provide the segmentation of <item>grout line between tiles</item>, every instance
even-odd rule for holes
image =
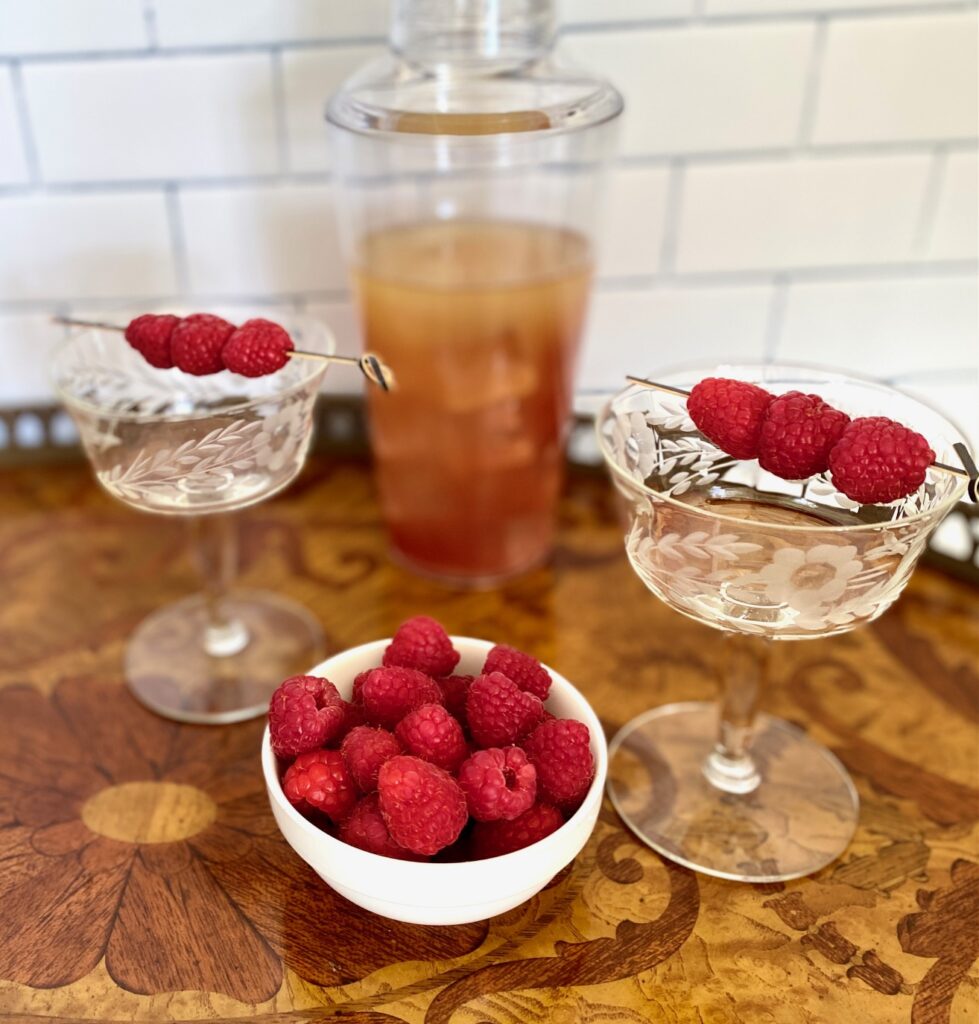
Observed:
[[[157,13],[155,4],[155,0],[143,0],[143,15],[147,38],[147,43],[150,51],[158,51]]]
[[[679,232],[685,173],[685,163],[682,158],[671,162],[667,191],[666,210],[660,249],[658,266],[660,275],[672,273],[675,268],[676,256],[679,244]]]
[[[178,185],[171,183],[166,186],[164,191],[166,216],[173,265],[178,292],[185,293],[189,291],[189,265]]]
[[[828,33],[828,20],[821,16],[816,23],[809,60],[806,72],[805,85],[796,144],[799,149],[804,151],[808,150],[816,118],[821,80]]]
[[[944,148],[938,147],[933,155],[923,191],[911,249],[911,255],[920,258],[926,253],[931,240],[947,171],[948,155]]]
[[[32,184],[29,188],[41,181],[40,163],[30,115],[30,111],[23,80],[21,64],[15,60],[10,66],[10,77],[12,94],[18,122],[20,137],[30,180]]]
[[[289,164],[289,144],[286,108],[284,71],[281,49],[276,48],[271,51],[271,85],[275,118],[277,155],[280,174],[288,172]]]

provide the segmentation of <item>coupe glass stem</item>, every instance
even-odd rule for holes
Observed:
[[[207,609],[208,622],[203,639],[203,646],[208,655],[215,657],[229,657],[242,651],[250,641],[246,625],[239,619],[231,617],[225,611],[225,597],[237,571],[237,535],[230,514],[212,514],[191,519],[193,552],[204,586],[203,594]]]
[[[703,772],[709,782],[717,788],[729,793],[744,794],[752,792],[761,783],[761,774],[750,752],[750,747],[761,686],[767,666],[770,643],[767,639],[736,634],[725,634],[724,659],[725,666],[718,735],[714,749],[704,763]]]

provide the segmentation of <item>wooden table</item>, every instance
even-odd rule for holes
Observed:
[[[323,886],[279,838],[265,801],[257,753],[261,722],[223,728],[179,727],[141,710],[120,683],[125,639],[147,612],[194,589],[180,523],[133,514],[102,495],[80,464],[0,475],[0,1019],[296,1021],[331,1014],[356,1022],[764,1024],[973,1021],[979,1020],[979,784],[976,779],[979,708],[979,598],[974,590],[924,569],[918,572],[901,602],[875,626],[834,640],[777,646],[767,705],[834,749],[854,775],[862,800],[861,825],[846,856],[814,877],[784,885],[747,886],[695,876],[634,843],[607,805],[591,841],[571,868],[530,903],[493,921],[443,930],[400,925],[361,912]],[[712,696],[722,651],[717,635],[669,611],[646,592],[626,562],[604,479],[583,473],[572,476],[553,565],[497,592],[461,595],[409,576],[388,563],[367,469],[359,462],[317,460],[286,496],[242,514],[243,580],[287,594],[314,609],[338,649],[387,635],[408,614],[429,611],[458,633],[507,640],[532,651],[577,681],[610,731],[651,704]]]

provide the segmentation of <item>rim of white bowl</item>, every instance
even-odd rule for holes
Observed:
[[[557,845],[569,826],[585,812],[597,793],[600,807],[607,773],[608,747],[600,720],[586,698],[567,678],[542,661],[553,682],[558,682],[580,700],[590,718],[586,723],[593,738],[592,748],[596,763],[595,777],[577,810],[557,830],[528,847],[496,857],[454,862],[411,861],[385,857],[345,843],[316,826],[296,810],[284,795],[278,774],[276,757],[272,751],[268,724],[263,733],[261,758],[266,784],[287,816],[310,836],[337,847],[353,856],[360,855],[388,866],[395,865],[407,871],[430,872],[436,869],[458,873],[474,870],[486,865],[504,863],[515,865],[524,859],[530,859],[541,847]],[[324,670],[324,666],[339,659],[376,650],[380,653],[391,641],[390,637],[344,650],[313,667],[307,674],[314,675]],[[450,635],[453,645],[466,645],[477,650],[489,651],[496,643],[483,639]]]

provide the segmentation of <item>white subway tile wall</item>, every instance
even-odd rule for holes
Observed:
[[[119,51],[145,49],[149,44],[145,8],[141,0],[26,0],[0,0],[0,56]]]
[[[695,359],[790,358],[848,366],[920,389],[967,421],[979,406],[979,329],[976,322],[979,169],[976,95],[979,4],[968,0],[563,0],[563,46],[569,55],[615,80],[628,98],[621,152],[608,188],[595,298],[578,382],[583,390],[615,387],[624,372]],[[381,48],[386,29],[385,0],[0,0],[0,406],[50,398],[43,363],[60,334],[47,319],[51,311],[113,311],[121,320],[140,307],[303,309],[332,321],[342,352],[358,344],[333,222],[329,151],[322,117],[326,98],[349,72]],[[330,390],[359,390],[358,378],[337,372],[326,379]]]
[[[838,143],[966,139],[975,137],[978,114],[976,72],[979,41],[974,13],[933,14],[895,18],[886,25],[865,19],[844,20],[829,26],[812,140],[817,144]]]
[[[79,182],[270,174],[279,170],[271,59],[267,54],[233,54],[216,56],[160,57],[27,65],[22,72],[42,177],[49,182]]]
[[[731,25],[584,33],[569,38],[566,48],[575,58],[612,78],[625,96],[627,106],[620,136],[623,155],[732,151],[792,146],[797,136],[810,53],[816,31],[810,23]]]

